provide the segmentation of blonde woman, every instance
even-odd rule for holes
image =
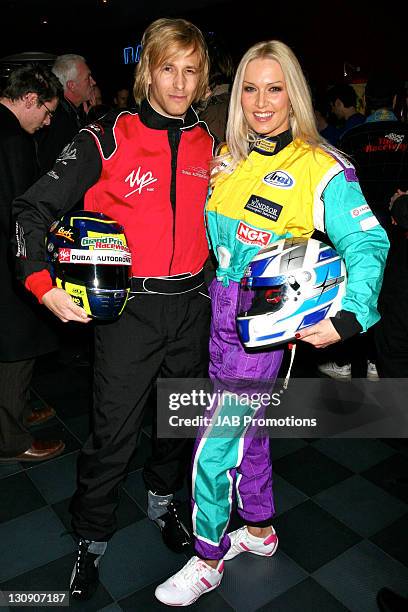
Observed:
[[[243,57],[238,68],[232,91],[227,132],[227,149],[215,161],[212,195],[207,205],[207,224],[212,245],[218,260],[217,276],[210,289],[212,300],[212,321],[210,345],[210,375],[217,388],[225,392],[212,414],[226,414],[226,398],[238,388],[259,389],[262,381],[275,382],[282,358],[282,350],[246,353],[237,335],[235,319],[239,284],[246,267],[261,247],[285,237],[311,237],[315,230],[326,233],[346,263],[349,283],[340,310],[332,319],[326,319],[297,333],[296,338],[321,348],[365,330],[379,319],[376,307],[388,246],[387,237],[364,199],[352,165],[334,149],[328,147],[317,131],[308,87],[300,66],[291,49],[278,40],[256,44]],[[156,598],[169,605],[189,605],[204,593],[218,587],[223,575],[224,562],[243,552],[271,557],[277,549],[278,539],[272,525],[274,510],[268,437],[256,436],[254,430],[246,428],[241,424],[224,435],[212,435],[214,424],[203,430],[196,443],[193,465],[193,516],[196,556],[181,570],[156,589]],[[232,533],[227,533],[234,491],[244,527]]]

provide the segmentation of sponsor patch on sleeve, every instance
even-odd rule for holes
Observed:
[[[368,212],[371,212],[371,210],[368,204],[364,204],[351,210],[350,213],[353,218],[359,217],[360,216]]]
[[[376,226],[379,225],[379,221],[374,215],[360,221],[360,227],[362,231],[366,231],[371,229]]]
[[[251,195],[249,199],[244,208],[254,213],[273,221],[277,221],[281,213],[282,209],[281,205],[256,195]]]
[[[267,246],[272,235],[272,233],[256,229],[248,225],[243,222],[240,222],[237,232],[237,240],[245,244],[256,245],[262,247]]]
[[[75,140],[71,142],[64,147],[62,151],[56,159],[56,162],[66,162],[70,160],[76,160],[77,158],[77,152]]]

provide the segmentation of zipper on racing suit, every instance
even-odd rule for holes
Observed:
[[[178,128],[168,129],[168,137],[171,153],[171,173],[170,194],[170,198],[173,214],[173,245],[172,254],[169,266],[169,276],[171,275],[171,271],[175,250],[176,228],[176,184],[177,162],[178,149],[181,137],[181,130]]]

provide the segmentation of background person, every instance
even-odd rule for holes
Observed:
[[[336,146],[340,131],[333,123],[328,101],[326,95],[319,95],[313,100],[313,104],[317,128],[321,136],[331,144],[331,145]]]
[[[222,42],[213,35],[208,42],[210,62],[209,89],[208,95],[202,108],[199,112],[200,117],[208,126],[211,132],[216,138],[218,143],[225,142],[225,133],[227,122],[231,87],[234,75],[234,63],[231,54]]]
[[[113,100],[115,108],[122,110],[127,109],[130,105],[130,94],[128,89],[126,88],[119,88],[115,93],[113,97]]]
[[[15,280],[14,261],[9,246],[12,229],[11,213],[13,199],[24,192],[39,177],[33,134],[49,124],[57,107],[60,85],[56,77],[44,68],[28,65],[11,72],[0,100],[0,255],[1,277],[0,310],[0,461],[39,461],[56,456],[64,450],[65,444],[60,440],[36,440],[28,431],[26,425],[44,422],[56,414],[50,407],[28,414],[28,393],[36,357],[57,349],[56,335],[46,314]]]
[[[368,113],[365,122],[347,131],[338,143],[338,147],[348,155],[355,165],[362,191],[372,210],[395,244],[391,248],[389,256],[392,260],[387,263],[386,286],[381,290],[385,300],[385,293],[395,295],[403,291],[404,281],[404,264],[405,256],[399,235],[403,233],[402,227],[396,228],[392,225],[389,204],[390,196],[399,189],[408,190],[408,124],[398,121],[393,111],[393,107],[399,88],[398,81],[388,74],[376,73],[369,76],[365,90],[365,102]],[[355,338],[329,352],[329,359],[317,366],[319,371],[333,378],[342,379],[350,379],[354,370],[353,376],[367,376],[367,380],[379,380],[376,364],[381,357],[376,350],[374,336],[376,332],[374,327],[366,335]],[[391,327],[387,329],[387,338],[380,333],[383,339],[381,343],[390,355],[393,333]],[[394,310],[391,302],[387,298],[389,313]],[[396,249],[400,254],[399,260],[395,258]],[[400,302],[393,298],[395,303],[400,307]]]
[[[393,111],[393,106],[399,90],[399,84],[397,80],[388,74],[376,73],[369,77],[365,90],[365,102],[368,113],[365,122],[344,134],[338,145],[354,162],[363,193],[381,224],[388,230],[391,224],[391,217],[389,209],[389,199],[399,189],[408,190],[408,124],[398,120]]]
[[[59,154],[63,151],[64,147],[70,143],[75,135],[86,122],[86,113],[89,109],[88,103],[94,100],[94,87],[96,83],[93,77],[84,57],[76,54],[65,54],[57,57],[53,65],[52,70],[59,80],[63,89],[63,95],[52,124],[40,134],[37,140],[38,144],[38,156],[41,173],[46,173],[52,168]]]
[[[377,360],[380,377],[391,378],[408,378],[408,240],[407,236],[408,228],[408,192],[398,191],[391,197],[390,212],[393,220],[393,224],[389,231],[390,241],[390,249],[384,276],[384,280],[380,296],[379,307],[381,314],[381,319],[375,329],[375,340],[377,351]]]
[[[365,122],[365,116],[357,111],[357,96],[356,92],[352,86],[348,84],[338,84],[328,90],[328,98],[330,102],[332,111],[340,123],[339,128],[338,139],[340,139],[347,131],[356,126]]]
[[[230,414],[231,392],[261,390],[267,380],[273,386],[282,360],[282,350],[246,353],[236,332],[236,317],[239,283],[246,267],[261,248],[283,237],[312,237],[315,230],[328,236],[345,262],[348,272],[348,283],[341,310],[333,317],[299,330],[295,337],[318,348],[322,348],[365,330],[379,319],[376,307],[388,246],[386,235],[364,199],[352,165],[333,149],[326,149],[316,128],[310,93],[299,63],[291,50],[283,42],[271,41],[257,44],[248,50],[240,62],[232,90],[227,132],[228,151],[215,160],[213,192],[207,206],[207,222],[210,238],[218,260],[217,276],[210,288],[212,303],[212,320],[210,344],[210,375],[216,389],[225,391],[224,398],[207,416]],[[257,437],[255,428],[247,428],[241,418],[241,424],[222,435],[211,425],[201,432],[196,442],[192,473],[193,511],[196,555],[183,568],[156,589],[156,598],[168,605],[188,605],[219,585],[224,571],[224,562],[245,551],[270,557],[277,549],[277,536],[272,526],[274,509],[268,436]],[[226,533],[230,517],[233,485],[238,502],[238,512],[247,525],[230,534]],[[259,408],[247,405],[242,408],[236,403],[236,413],[263,415]],[[286,176],[285,188],[272,178],[278,171]],[[362,210],[359,217],[352,214],[356,210]]]
[[[91,123],[97,121],[101,118],[111,110],[110,106],[104,103],[102,94],[101,90],[99,86],[95,85],[93,89],[93,98],[88,107],[86,118],[86,123]]]

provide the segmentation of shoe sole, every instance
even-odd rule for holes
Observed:
[[[37,458],[19,458],[15,457],[11,458],[0,458],[0,463],[6,463],[8,462],[13,463],[17,463],[36,462],[45,461],[56,457],[60,455],[65,449],[65,444],[64,444],[61,449],[60,449],[52,454],[45,456],[47,457]]]
[[[350,381],[352,378],[351,374],[342,376],[343,375],[339,375],[329,374],[320,370],[319,371],[320,373],[327,377],[330,377],[331,379],[343,381]]]
[[[160,598],[155,594],[156,599],[162,603],[168,606],[173,607],[184,607],[192,605],[195,601],[196,601],[203,595],[212,591],[220,585],[222,578],[217,584],[209,588],[205,591],[204,591],[196,598],[191,599],[189,602],[183,603],[169,603]]]

